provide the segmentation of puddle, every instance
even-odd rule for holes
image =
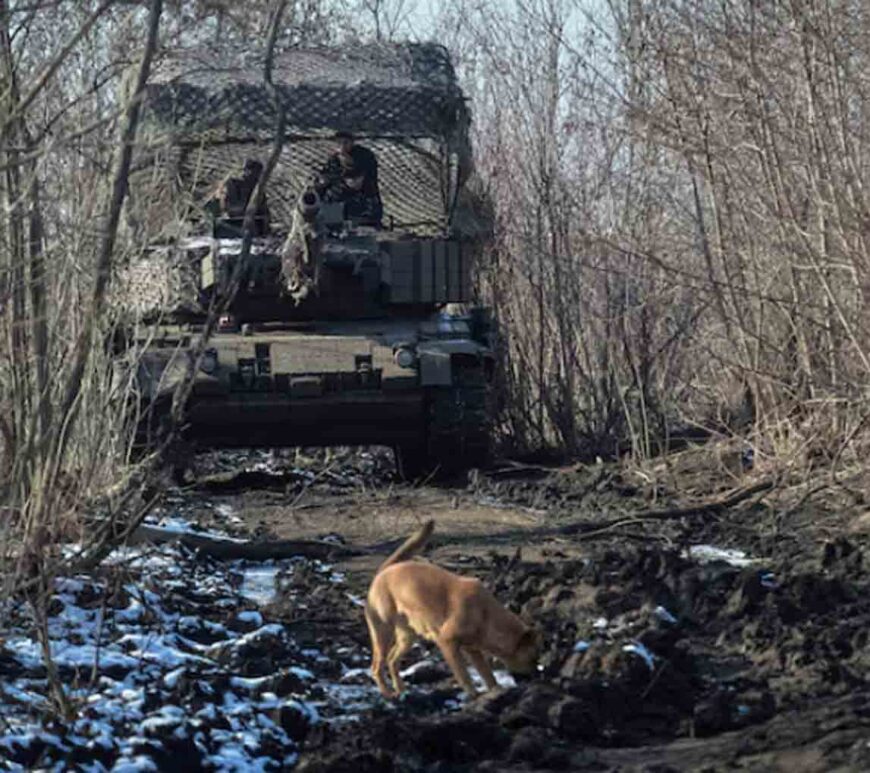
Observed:
[[[276,579],[280,567],[270,564],[258,564],[245,567],[243,574],[244,578],[240,591],[241,596],[261,606],[272,603],[275,599],[277,591]]]

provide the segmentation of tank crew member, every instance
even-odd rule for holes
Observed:
[[[215,236],[236,237],[241,236],[246,207],[263,172],[263,164],[254,159],[246,159],[241,177],[229,176],[219,185],[206,204],[206,209],[211,212],[215,219]],[[254,216],[254,236],[262,236],[269,232],[269,212],[264,195],[262,204]]]
[[[365,225],[380,227],[383,211],[378,182],[378,165],[377,158],[371,150],[355,143],[354,136],[349,132],[343,131],[336,134],[337,147],[320,170],[319,179],[315,186],[319,195],[326,201],[340,201],[345,203],[345,217],[359,222]]]

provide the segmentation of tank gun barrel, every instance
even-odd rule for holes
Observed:
[[[297,208],[301,216],[307,223],[311,223],[315,221],[321,206],[321,199],[314,187],[308,187],[301,195],[297,204]]]

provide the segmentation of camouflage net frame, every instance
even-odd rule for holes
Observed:
[[[285,145],[266,192],[274,228],[288,230],[299,193],[334,148],[333,132],[348,130],[377,155],[385,223],[421,235],[443,232],[451,223],[461,188],[470,171],[469,114],[447,51],[436,44],[379,44],[344,48],[290,50],[276,55],[272,76],[286,113]],[[262,58],[249,52],[194,49],[175,52],[161,63],[147,89],[143,129],[148,150],[140,151],[131,183],[129,219],[152,235],[165,234],[173,215],[197,216],[208,194],[229,174],[238,174],[247,157],[265,161],[274,135],[275,107],[264,81]]]

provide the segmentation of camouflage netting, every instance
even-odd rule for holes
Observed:
[[[271,149],[267,143],[187,146],[172,146],[164,148],[147,160],[141,158],[132,179],[130,218],[153,237],[173,228],[179,216],[186,212],[185,219],[202,217],[201,205],[227,174],[239,174],[245,158],[256,158],[265,163]],[[384,206],[385,225],[393,224],[421,233],[442,230],[450,208],[456,170],[454,165],[445,166],[435,147],[426,148],[420,140],[413,145],[394,139],[359,140],[376,153],[379,163],[380,190]],[[301,191],[332,150],[335,142],[321,139],[292,142],[285,146],[267,189],[267,198],[274,228],[286,231],[292,222],[292,212]],[[167,206],[170,202],[176,208],[175,217],[167,217]]]
[[[110,300],[116,310],[140,318],[156,318],[164,311],[185,314],[198,314],[205,310],[200,302],[198,276],[194,266],[187,257],[164,249],[153,253],[118,272]]]
[[[464,100],[446,49],[434,44],[382,44],[323,49],[295,49],[275,55],[273,80],[281,96],[290,132],[299,132],[342,129],[366,134],[402,136],[451,137],[465,133],[468,121]],[[174,133],[187,139],[213,141],[270,139],[275,125],[275,108],[263,78],[263,56],[246,51],[195,49],[176,51],[158,67],[147,90],[147,101],[152,126],[172,127]]]
[[[390,44],[338,49],[297,49],[277,55],[273,78],[287,114],[287,143],[268,187],[269,206],[277,228],[288,228],[299,192],[326,159],[334,145],[328,138],[335,130],[351,130],[378,155],[385,222],[420,233],[440,232],[450,219],[456,193],[469,169],[468,113],[446,50],[434,44]],[[267,158],[275,126],[275,108],[263,78],[262,59],[246,52],[193,50],[173,53],[158,69],[146,94],[145,133],[152,151],[140,153],[131,183],[131,222],[144,227],[150,236],[172,233],[166,206],[194,216],[212,189],[229,174],[238,173],[246,158]]]

